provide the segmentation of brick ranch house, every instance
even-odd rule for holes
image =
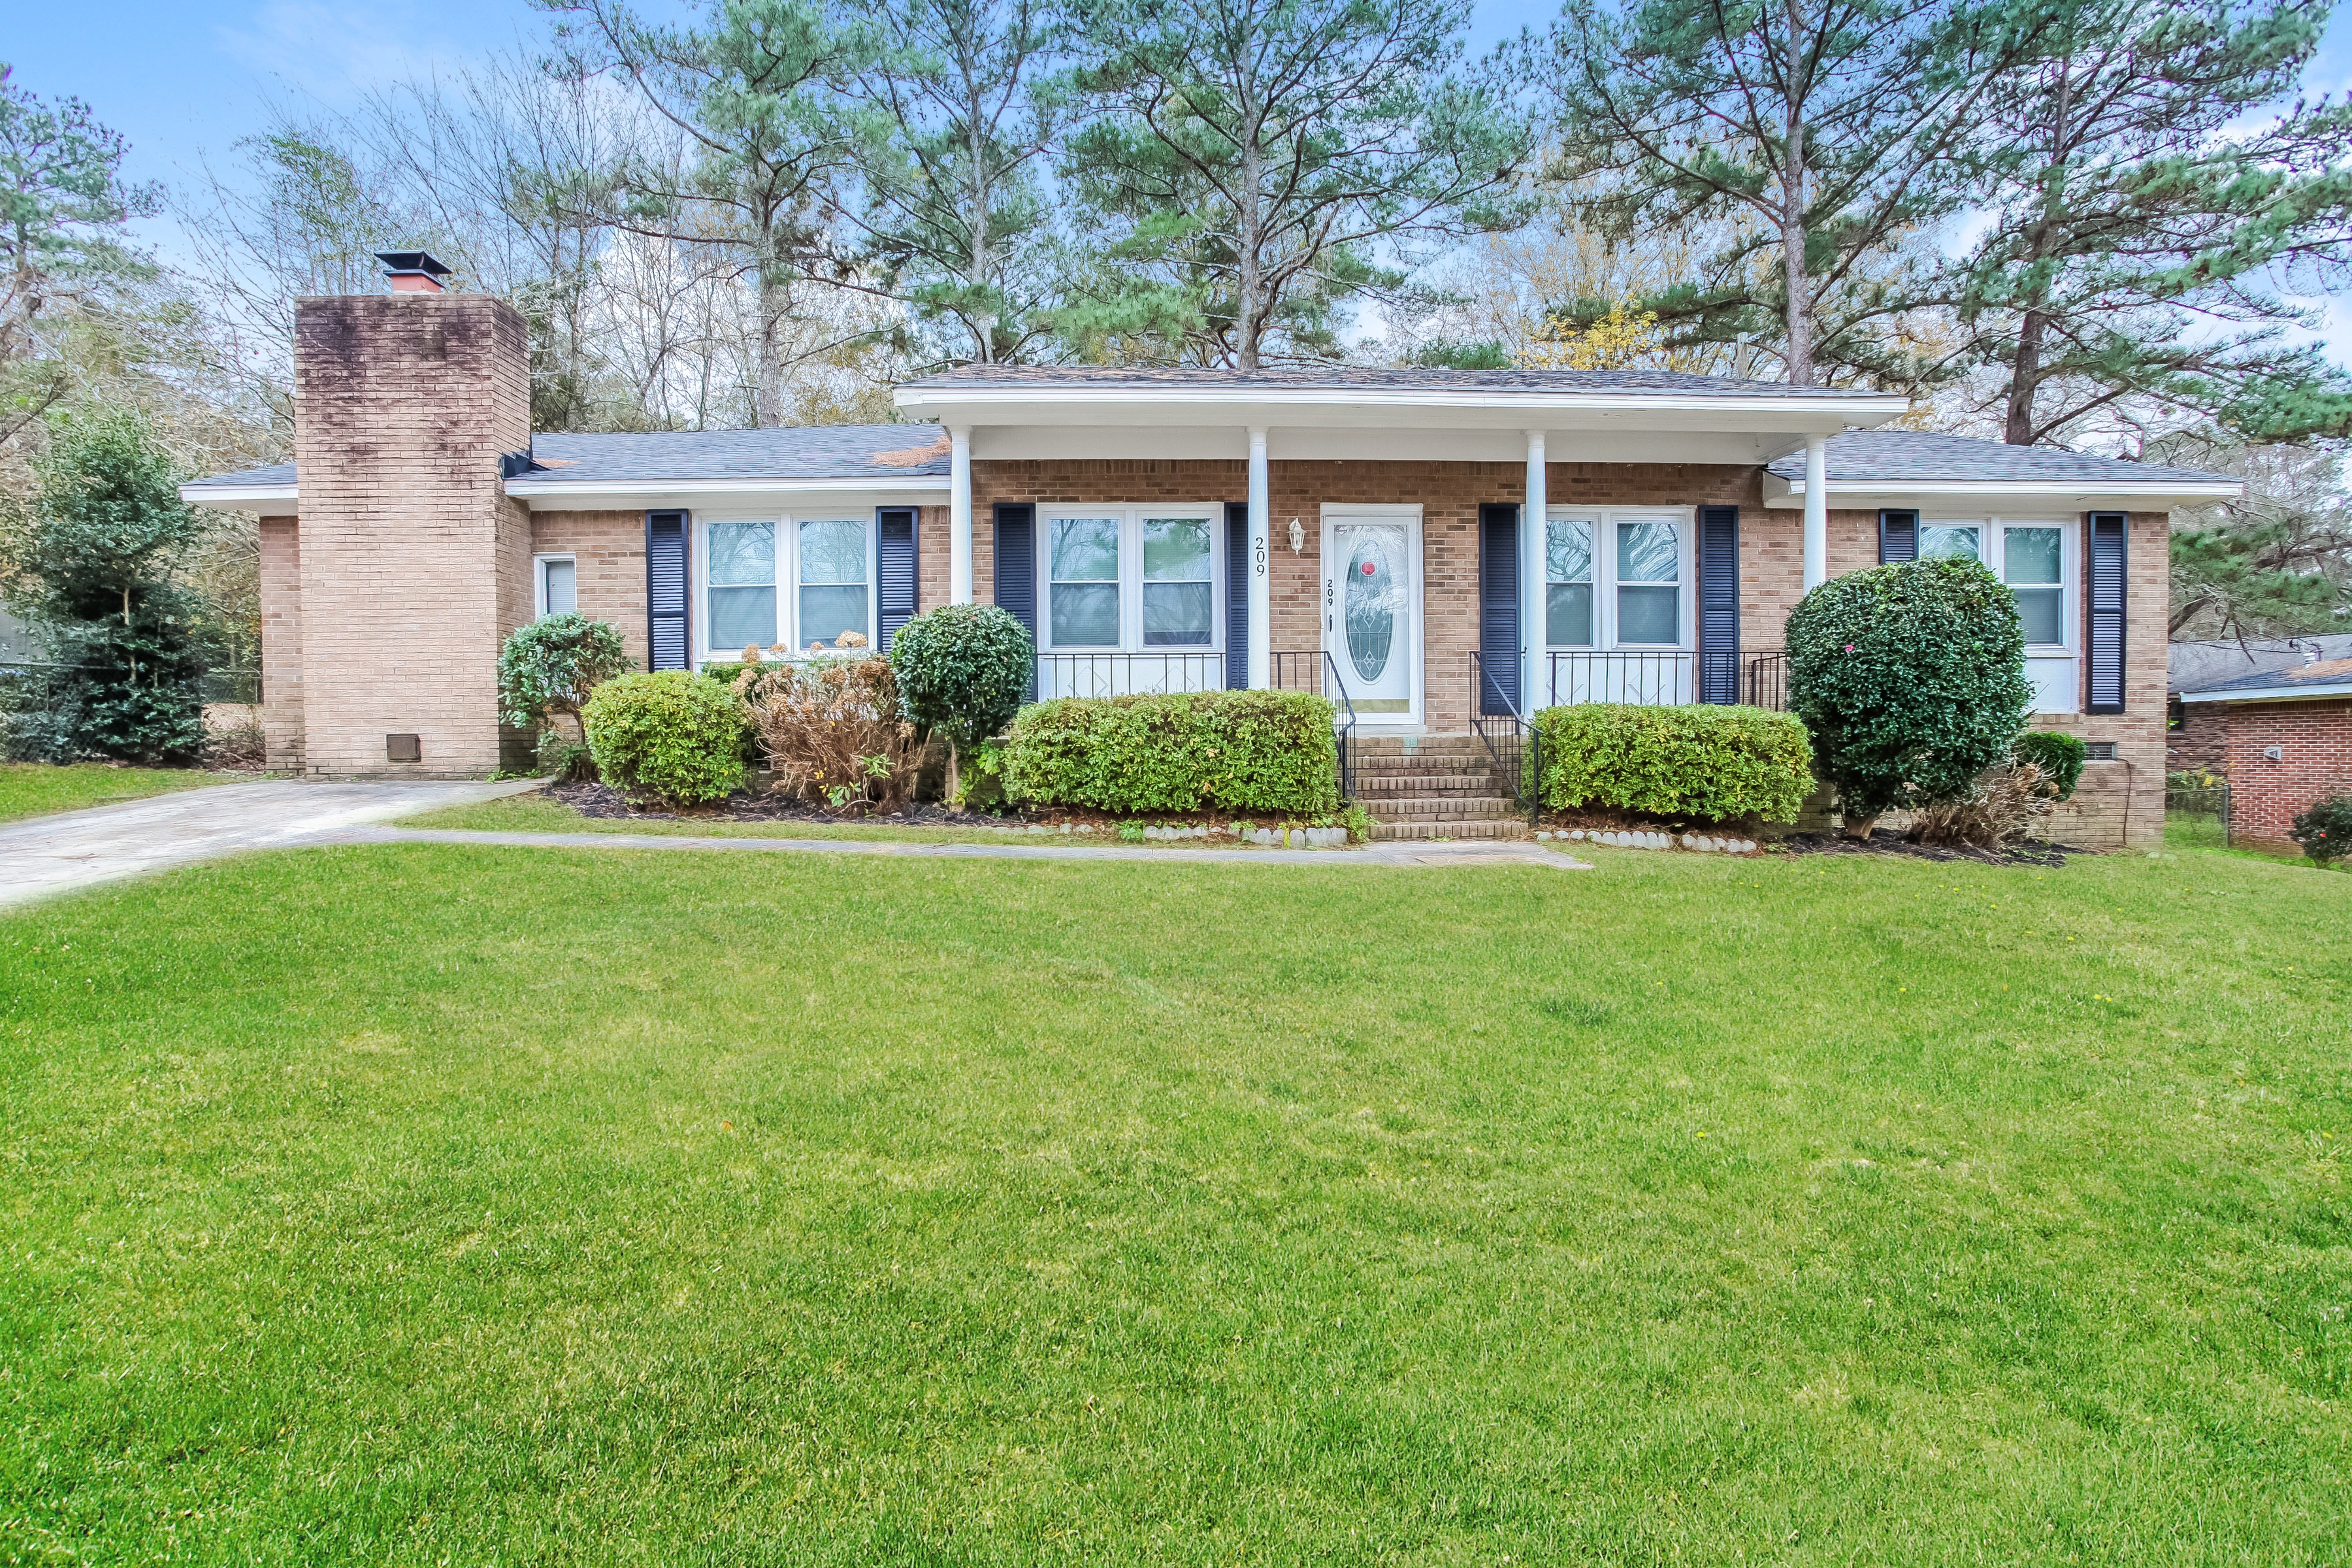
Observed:
[[[998,603],[1034,631],[1043,694],[1279,686],[1322,689],[1353,714],[1358,749],[1475,755],[1471,725],[1578,700],[1783,702],[1782,622],[1811,584],[1924,550],[1973,552],[2006,578],[2026,609],[2038,724],[2080,733],[2097,756],[2058,832],[2086,846],[2157,843],[2162,829],[2169,506],[2235,492],[2234,481],[2200,473],[1879,427],[1906,412],[1901,397],[1654,372],[1206,371],[965,366],[897,389],[908,425],[633,435],[532,435],[524,323],[499,300],[440,292],[413,261],[390,295],[307,299],[297,308],[297,461],[189,484],[190,502],[260,516],[265,730],[270,767],[320,776],[479,776],[515,753],[493,700],[500,639],[532,616],[572,607],[619,625],[634,656],[655,669],[737,658],[745,644],[803,646],[851,629],[883,641],[908,616],[942,603]]]
[[[2179,694],[2182,705],[2209,731],[2219,719],[2221,771],[2229,780],[2230,839],[2236,846],[2302,853],[2287,835],[2295,816],[2334,791],[2352,793],[2352,658],[2340,658],[2251,674]]]

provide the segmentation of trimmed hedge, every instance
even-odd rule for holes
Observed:
[[[1651,815],[1726,821],[1753,816],[1770,822],[1793,822],[1813,787],[1811,748],[1804,724],[1794,716],[1745,706],[1580,704],[1542,709],[1534,721],[1541,740],[1541,801],[1551,810],[1599,805]]]
[[[1023,708],[1013,722],[1005,750],[1006,794],[1016,799],[1127,814],[1209,809],[1297,816],[1325,816],[1339,806],[1332,704],[1318,696],[1298,692],[1250,690],[1092,699],[1058,699]]]
[[[743,782],[748,715],[741,700],[718,682],[684,670],[623,675],[598,687],[583,709],[583,728],[601,777],[635,797],[649,796],[671,805],[691,805],[723,799]]]
[[[2029,730],[2020,734],[2013,744],[2013,755],[2018,762],[2034,763],[2055,791],[2055,799],[2062,801],[2072,798],[2088,757],[2085,743],[2077,737],[2063,731]]]

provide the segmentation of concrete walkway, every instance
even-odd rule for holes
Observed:
[[[346,843],[428,843],[492,845],[505,847],[872,855],[895,858],[1006,859],[1038,861],[1158,861],[1174,863],[1220,862],[1276,865],[1420,867],[1480,864],[1524,864],[1564,870],[1591,869],[1588,864],[1530,841],[1390,842],[1359,849],[1167,848],[1147,846],[1076,846],[1011,842],[1001,844],[662,836],[614,833],[536,833],[356,826],[332,835],[330,841]]]
[[[536,779],[485,784],[332,783],[286,780],[193,789],[141,801],[0,825],[0,908],[120,879],[247,851],[334,844],[434,843],[527,847],[862,855],[900,858],[1080,861],[1104,860],[1397,867],[1521,864],[1564,870],[1590,868],[1567,855],[1527,841],[1395,842],[1353,850],[1220,848],[685,837],[613,833],[533,833],[409,829],[376,826],[389,819],[537,790]]]
[[[288,847],[326,842],[359,825],[539,789],[537,779],[495,783],[337,783],[275,780],[185,790],[129,804],[42,816],[0,826],[0,909],[90,886],[249,850]]]

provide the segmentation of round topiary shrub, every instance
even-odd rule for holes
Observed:
[[[2352,795],[2337,793],[2322,799],[2294,818],[2289,836],[2315,863],[2326,868],[2339,859],[2352,858]]]
[[[637,798],[648,798],[668,805],[695,805],[723,799],[741,784],[747,721],[742,702],[729,689],[685,670],[625,675],[599,685],[582,710],[588,742],[602,778]]]
[[[1849,834],[1864,834],[1882,813],[1970,799],[1979,774],[2011,757],[2032,697],[2024,671],[2023,635],[2014,598],[1989,570],[1972,559],[1939,558],[1882,566],[1826,582],[1805,595],[1786,627],[1790,705],[1811,731],[1817,766],[1836,789]]]
[[[2013,751],[2015,760],[2036,765],[2056,801],[2068,800],[2075,791],[2087,759],[2086,743],[2068,732],[2050,731],[2028,731],[2017,736]]]
[[[948,795],[957,798],[960,752],[1003,731],[1019,710],[1034,673],[1034,647],[1027,629],[1009,613],[995,606],[944,605],[907,622],[894,636],[888,654],[907,719],[926,731],[940,734],[950,742]]]

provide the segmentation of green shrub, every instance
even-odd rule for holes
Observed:
[[[944,605],[909,620],[895,633],[888,651],[906,717],[926,733],[935,733],[949,742],[949,798],[961,799],[959,770],[961,752],[1002,731],[1014,719],[1034,671],[1034,647],[1027,629],[1008,612],[992,605]]]
[[[1092,699],[1059,699],[1023,709],[1012,726],[1005,759],[1005,787],[1013,798],[1121,813],[1178,812],[1202,808],[1311,816],[1333,812],[1339,805],[1332,704],[1319,697],[1299,692],[1254,690]]]
[[[2303,847],[2307,857],[2324,868],[2341,858],[2352,858],[2352,795],[2339,793],[2325,797],[2294,818],[2288,837]]]
[[[2054,790],[2056,800],[2069,799],[2075,790],[2087,756],[2085,744],[2077,737],[2063,731],[2026,731],[2016,739],[2012,754],[2018,762],[2033,763]]]
[[[1809,728],[1818,767],[1835,786],[1850,831],[1890,810],[1971,799],[1980,774],[2009,759],[2031,702],[2021,628],[2012,595],[1980,563],[1958,557],[1889,564],[1833,579],[1810,591],[1792,613],[1786,627],[1790,705]]]
[[[743,703],[725,688],[685,670],[623,675],[598,687],[582,710],[587,738],[602,778],[636,797],[649,797],[668,805],[691,805],[723,799],[743,782],[747,722]]]
[[[558,715],[573,716],[598,685],[628,670],[629,661],[618,627],[571,611],[528,623],[509,635],[501,647],[499,662],[499,701],[506,723],[520,730]]]
[[[1536,715],[1542,769],[1540,799],[1551,810],[1599,805],[1657,816],[1687,816],[1722,822],[1750,816],[1775,822],[1794,821],[1812,788],[1811,758],[1804,725],[1793,716],[1744,706],[1580,704],[1545,709]]]

